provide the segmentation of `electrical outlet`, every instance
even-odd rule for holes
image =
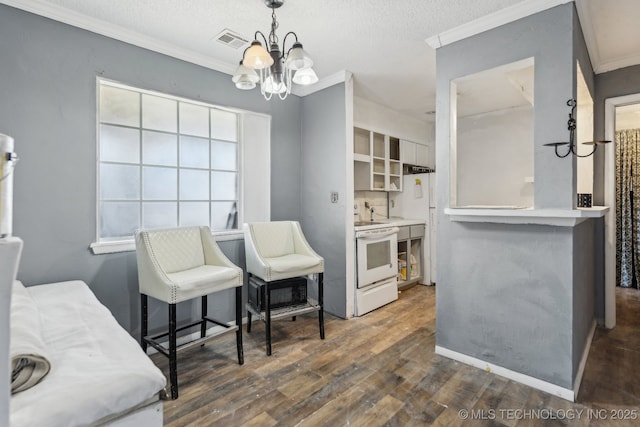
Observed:
[[[331,191],[330,196],[331,203],[337,203],[338,201],[338,192],[332,192]]]

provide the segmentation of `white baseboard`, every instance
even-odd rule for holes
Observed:
[[[581,383],[585,368],[592,341],[595,332],[596,324],[595,318],[594,319],[584,347],[581,360],[576,374],[576,378],[574,382],[574,386],[573,390],[574,392],[574,396],[577,397]]]
[[[466,364],[474,367],[479,368],[517,382],[573,402],[574,402],[577,395],[573,390],[565,388],[559,386],[500,366],[454,351],[436,345],[435,353]]]

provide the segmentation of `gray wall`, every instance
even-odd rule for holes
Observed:
[[[437,50],[437,94],[436,131],[438,225],[437,236],[438,269],[437,316],[437,345],[567,388],[573,388],[575,351],[583,337],[574,337],[574,321],[582,325],[593,310],[588,308],[588,301],[575,304],[586,312],[575,317],[573,296],[575,287],[587,274],[574,275],[574,259],[588,259],[589,248],[576,248],[574,243],[588,240],[583,228],[451,222],[441,209],[449,202],[449,83],[452,79],[533,56],[535,64],[534,149],[534,208],[572,209],[575,205],[575,158],[557,158],[551,148],[542,145],[549,142],[568,140],[566,122],[568,113],[567,100],[575,97],[575,11],[572,3],[556,7],[444,47]],[[586,292],[594,293],[587,284]]]
[[[594,113],[594,139],[604,139],[605,135],[605,99],[633,94],[640,93],[640,65],[637,65],[595,75],[595,82]],[[596,152],[594,162],[594,191],[593,200],[595,205],[604,205],[604,150],[600,150]]]
[[[24,250],[18,276],[27,285],[74,279],[86,281],[102,303],[108,307],[123,327],[136,335],[139,330],[139,304],[135,252],[96,256],[90,253],[89,246],[96,238],[96,76],[103,77],[139,87],[208,102],[272,115],[272,200],[272,219],[300,219],[300,167],[301,99],[293,95],[283,102],[279,100],[265,101],[257,90],[245,92],[236,89],[228,75],[143,49],[0,4],[0,132],[10,135],[16,140],[15,149],[21,159],[15,172],[14,210],[14,234],[24,239]],[[211,315],[232,320],[231,291],[209,304]],[[222,248],[232,261],[244,268],[244,249],[242,241],[221,242]],[[166,324],[166,306],[158,303],[151,305],[150,328]],[[186,302],[178,308],[178,317],[185,318],[197,307]]]
[[[598,218],[581,224],[574,228],[574,242],[573,255],[574,271],[573,340],[573,378],[575,378],[586,342],[593,323],[596,318],[596,303],[598,295],[602,295],[602,304],[604,304],[604,246],[605,242],[603,218]],[[577,13],[573,13],[573,56],[579,64],[583,74],[584,80],[592,98],[596,99],[596,85],[595,76],[582,30]],[[577,68],[574,68],[574,86],[577,86]],[[594,176],[594,188],[599,178]],[[576,195],[574,190],[574,201]],[[588,125],[593,126],[593,122]]]
[[[575,380],[581,358],[595,318],[594,310],[595,298],[596,272],[598,268],[596,261],[597,254],[595,247],[597,241],[596,234],[602,219],[583,222],[574,228],[573,239],[573,302],[572,319],[573,331],[572,354],[573,372],[572,380]]]
[[[438,251],[438,279],[436,297],[437,330],[436,335],[437,345],[503,367],[565,387],[572,388],[571,376],[572,324],[572,266],[565,255],[571,254],[573,238],[571,228],[561,227],[471,223],[450,223],[448,238],[443,236],[438,229],[438,245],[448,247],[446,255]],[[448,242],[444,245],[440,244],[444,238]],[[439,225],[449,222],[446,218]]]
[[[340,317],[346,317],[346,201],[346,113],[345,84],[339,84],[307,96],[303,100],[302,109],[301,209],[303,230],[311,245],[325,260],[325,269],[324,282],[326,311]],[[330,203],[330,194],[333,190],[339,193],[338,203]]]
[[[640,93],[640,65],[637,65],[595,75],[594,120],[594,138],[599,141],[605,138],[605,100],[611,98]],[[605,150],[598,150],[594,156],[594,190],[593,199],[594,205],[604,205],[604,183],[605,177],[604,170]],[[605,302],[604,297],[604,285],[597,282],[595,303],[596,309],[596,317],[599,323],[604,323]],[[597,256],[598,266],[604,261],[604,245],[596,244]],[[595,236],[604,242],[604,221],[600,225],[601,230]],[[604,271],[602,267],[597,273],[604,283]],[[615,206],[610,206],[610,215],[615,214]]]

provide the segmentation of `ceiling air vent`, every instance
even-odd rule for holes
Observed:
[[[225,29],[214,38],[221,43],[235,49],[238,49],[248,44],[249,42],[247,39],[232,31],[228,29]]]

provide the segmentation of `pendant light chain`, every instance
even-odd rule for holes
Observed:
[[[279,25],[275,11],[275,7],[272,6],[272,18],[271,31],[269,35],[269,43],[272,44],[278,44],[279,40],[276,34],[276,30],[278,29]]]

